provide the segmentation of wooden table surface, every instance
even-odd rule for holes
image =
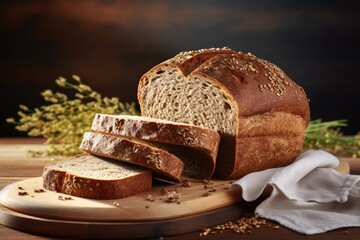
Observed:
[[[206,236],[199,236],[201,231],[186,234],[177,236],[167,237],[163,239],[177,240],[184,239],[205,239],[209,240],[214,239],[253,239],[257,240],[266,239],[284,239],[288,240],[303,239],[327,239],[360,239],[360,228],[347,228],[335,230],[327,233],[308,236],[302,235],[280,226],[280,228],[273,228],[276,223],[267,221],[272,227],[266,225],[252,229],[251,233],[243,235],[227,231],[216,234],[210,234]],[[21,157],[8,155],[5,159],[0,161],[0,189],[4,188],[7,185],[18,180],[41,176],[43,166],[50,160],[46,158],[32,158],[25,156]],[[0,239],[3,240],[32,239],[36,240],[45,239],[56,239],[43,236],[39,236],[33,235],[8,228],[0,224]],[[0,147],[4,148],[8,145],[21,148],[25,144],[34,144],[34,148],[41,148],[43,140],[41,139],[25,138],[0,138]],[[345,159],[352,166],[356,166],[356,169],[359,169],[360,159]],[[351,174],[360,174],[357,170]]]

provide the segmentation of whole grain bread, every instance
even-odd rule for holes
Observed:
[[[174,57],[156,66],[142,76],[138,86],[138,98],[142,115],[157,118],[196,125],[213,129],[220,133],[221,138],[216,165],[215,176],[224,179],[232,179],[241,177],[248,173],[272,167],[278,167],[286,165],[292,162],[302,149],[306,127],[309,121],[310,111],[307,97],[303,89],[293,81],[277,66],[265,60],[256,57],[252,54],[237,52],[227,48],[206,49],[179,53]]]
[[[54,163],[44,167],[43,176],[43,184],[45,189],[79,197],[98,199],[116,199],[128,197],[139,193],[151,190],[152,186],[152,174],[150,170],[132,165],[108,159],[87,154],[82,154],[64,161]]]
[[[151,169],[156,177],[175,182],[180,182],[182,175],[184,164],[178,157],[164,150],[154,146],[147,142],[138,139],[121,136],[115,136],[107,134],[91,132],[85,132],[80,147],[81,150],[88,153],[134,164]]]
[[[125,136],[132,137],[157,143],[156,146],[168,151],[179,157],[184,163],[184,170],[183,174],[191,178],[206,179],[210,178],[214,172],[218,148],[220,141],[220,136],[217,131],[210,129],[188,124],[180,123],[152,118],[137,116],[100,114],[96,114],[91,127],[93,131],[118,136]]]

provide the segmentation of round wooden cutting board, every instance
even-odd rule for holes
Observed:
[[[87,221],[143,221],[164,220],[189,216],[231,205],[241,201],[241,193],[240,189],[230,188],[230,181],[218,181],[214,182],[214,187],[217,191],[211,192],[207,197],[202,194],[207,192],[202,181],[197,182],[194,186],[188,188],[174,185],[168,185],[168,187],[153,187],[152,191],[121,199],[109,200],[98,200],[82,198],[45,190],[42,188],[42,177],[16,182],[6,187],[1,191],[0,198],[0,203],[6,207],[21,213],[33,216],[64,220]],[[162,194],[161,188],[172,190],[176,188],[180,196],[178,201],[168,201],[167,195]],[[153,201],[147,200],[150,194]]]
[[[5,187],[0,193],[0,224],[22,231],[40,235],[59,237],[84,238],[91,239],[112,239],[125,238],[130,239],[155,238],[181,234],[200,230],[203,228],[224,223],[238,218],[247,213],[252,213],[256,207],[263,199],[249,203],[242,201],[240,188],[231,188],[231,181],[212,181],[212,186],[217,191],[210,191],[205,187],[206,183],[202,181],[194,181],[192,187],[184,187],[180,185],[168,185],[164,183],[155,184],[152,191],[123,199],[107,200],[97,200],[81,198],[44,190],[42,186],[42,177],[37,177],[13,183]],[[164,189],[168,191],[176,190],[180,196],[179,200],[172,202],[162,193]],[[349,164],[342,161],[336,170],[349,174]],[[150,194],[153,201],[147,200]]]
[[[42,235],[62,237],[91,238],[95,239],[104,238],[110,239],[115,238],[150,238],[180,234],[199,230],[205,227],[223,223],[241,216],[245,213],[252,213],[256,204],[242,202],[240,189],[230,188],[230,181],[214,181],[213,185],[216,190],[205,197],[206,190],[202,181],[197,182],[191,187],[184,187],[171,185],[154,187],[152,191],[127,198],[111,200],[97,200],[81,198],[44,190],[42,186],[42,178],[33,178],[13,183],[4,188],[0,193],[0,223],[11,228]],[[161,193],[162,188],[170,190],[176,188],[180,195],[179,201],[168,202],[166,196]],[[145,200],[150,194],[155,201]]]
[[[118,222],[97,222],[57,220],[32,216],[16,212],[9,209],[0,204],[0,223],[8,227],[18,230],[38,235],[67,238],[76,239],[143,239],[164,237],[183,234],[200,230],[207,227],[224,223],[241,217],[246,213],[253,212],[258,203],[245,203],[241,205],[233,205],[191,216],[159,221]]]

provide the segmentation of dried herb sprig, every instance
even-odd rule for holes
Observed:
[[[322,121],[321,119],[310,121],[310,122],[306,130],[304,149],[321,149],[326,150],[339,156],[359,158],[360,156],[360,133],[354,136],[343,136],[341,128],[347,126],[347,120]]]
[[[48,147],[46,151],[31,152],[32,155],[72,155],[80,153],[79,147],[84,132],[89,131],[94,117],[96,113],[119,114],[124,114],[137,115],[139,114],[135,107],[134,103],[121,103],[118,98],[112,98],[104,97],[99,93],[95,91],[89,86],[84,84],[79,77],[73,74],[71,82],[61,76],[55,80],[56,84],[61,87],[75,91],[74,98],[70,99],[66,94],[59,92],[54,92],[51,90],[46,90],[41,93],[44,100],[50,104],[37,108],[31,109],[24,105],[20,105],[18,113],[19,119],[8,118],[6,122],[15,124],[17,130],[28,133],[29,136],[36,137],[45,137]]]

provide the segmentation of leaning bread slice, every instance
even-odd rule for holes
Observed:
[[[184,165],[182,161],[177,157],[144,141],[137,139],[92,132],[85,132],[83,138],[80,149],[88,153],[130,163],[151,169],[160,178],[176,182],[180,182]]]
[[[211,177],[215,169],[217,153],[220,141],[220,136],[217,131],[211,129],[188,124],[169,121],[153,118],[137,116],[121,115],[96,114],[92,126],[93,131],[119,136],[128,136],[153,142],[162,143],[157,145],[178,156],[184,163],[184,174],[190,177],[201,179],[207,179]]]
[[[116,199],[128,197],[139,193],[151,190],[152,184],[152,175],[151,171],[140,167],[116,161],[87,154],[82,154],[64,161],[58,162],[44,167],[43,176],[43,184],[45,189],[75,196],[80,197],[96,199]]]

